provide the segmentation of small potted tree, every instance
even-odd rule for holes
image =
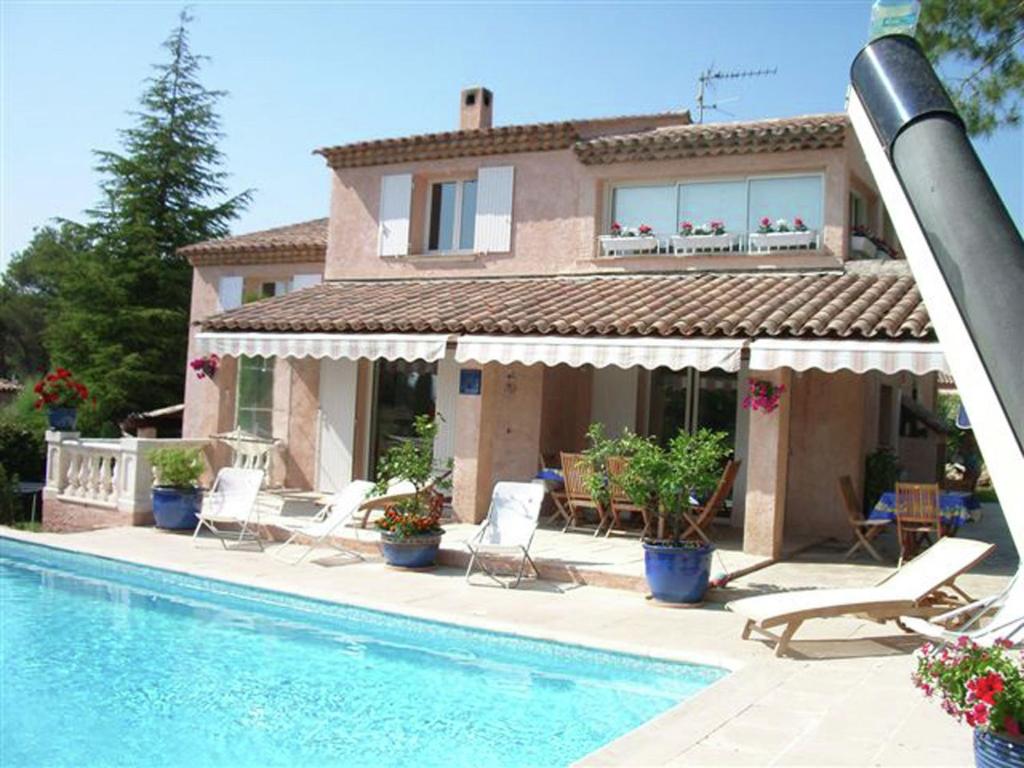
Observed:
[[[152,488],[153,513],[156,527],[171,530],[193,529],[196,525],[201,501],[201,489],[197,486],[205,466],[200,448],[177,448],[170,447],[155,450],[148,456],[154,471],[154,484]]]
[[[658,520],[656,536],[643,540],[645,558],[645,576],[653,597],[661,602],[683,604],[701,602],[708,587],[712,546],[687,529],[683,515],[690,505],[692,497],[705,498],[714,490],[719,480],[723,463],[730,452],[727,433],[702,429],[693,434],[679,432],[664,449],[652,438],[628,437],[624,449],[631,458],[618,482],[634,503],[646,507],[650,515]]]
[[[979,645],[963,635],[954,646],[926,643],[916,652],[917,668],[912,677],[914,684],[929,697],[938,696],[945,712],[974,729],[975,764],[981,768],[995,768],[999,766],[1018,766],[1024,763],[1024,654],[1007,639],[997,639],[991,647]]]
[[[434,472],[434,441],[438,431],[438,422],[422,414],[416,418],[414,425],[415,437],[400,442],[390,448],[380,462],[374,495],[385,495],[394,481],[404,481],[410,484],[414,492],[394,503],[375,524],[381,535],[380,546],[382,554],[389,565],[408,568],[428,567],[434,565],[444,531],[440,524],[441,511],[440,496],[428,490]]]
[[[70,370],[60,367],[35,383],[34,391],[37,396],[34,406],[37,410],[46,409],[50,428],[59,431],[74,431],[77,420],[77,407],[88,400],[89,394],[87,387],[82,383],[75,380]]]

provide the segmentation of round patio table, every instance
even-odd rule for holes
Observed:
[[[971,512],[980,508],[980,504],[974,494],[962,491],[941,491],[940,496],[940,512],[943,528],[950,532],[954,532],[961,526],[972,519]],[[895,521],[895,491],[887,491],[881,496],[868,516],[869,521]]]

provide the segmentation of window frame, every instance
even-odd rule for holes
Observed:
[[[240,429],[239,415],[243,411],[264,413],[268,414],[270,427],[268,436],[258,435],[267,439],[273,439],[274,433],[273,415],[274,411],[273,397],[276,380],[276,366],[277,358],[273,355],[266,356],[260,355],[244,355],[239,357],[236,371],[234,413],[234,429]],[[270,376],[270,390],[271,398],[269,407],[243,407],[241,403],[241,388],[244,362],[245,358],[256,358],[261,357],[265,362],[264,373],[269,372]]]
[[[825,170],[819,168],[814,169],[758,174],[731,174],[719,176],[674,177],[658,179],[647,178],[634,180],[626,179],[607,182],[605,186],[604,199],[604,225],[597,234],[607,234],[615,217],[614,203],[616,190],[623,187],[654,187],[675,186],[675,210],[678,218],[681,192],[681,187],[690,184],[742,182],[745,188],[746,218],[743,225],[745,231],[750,217],[750,182],[755,181],[809,177],[814,177],[820,179],[820,200],[822,221],[817,231],[822,233],[826,225],[825,221],[827,192],[826,187],[827,176]],[[677,233],[669,233],[666,237]]]
[[[427,183],[423,239],[423,252],[428,255],[451,254],[469,254],[474,252],[474,243],[465,246],[461,243],[462,235],[462,220],[464,185],[468,182],[479,184],[477,176],[456,176],[458,177],[429,179]],[[430,248],[431,223],[434,207],[434,200],[433,190],[435,186],[448,183],[455,183],[454,211],[452,229],[452,241],[454,247],[450,249]],[[474,225],[474,241],[475,239],[475,223]]]

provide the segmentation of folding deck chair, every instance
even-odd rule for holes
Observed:
[[[731,460],[726,464],[719,482],[713,494],[703,506],[694,508],[692,512],[683,511],[683,517],[687,527],[683,535],[684,539],[695,534],[706,543],[712,544],[707,532],[719,510],[723,507],[735,481],[740,466],[741,460]]]
[[[227,467],[218,472],[212,488],[204,497],[196,528],[192,538],[196,542],[201,529],[205,527],[220,540],[225,550],[232,539],[237,545],[247,541],[254,541],[262,551],[263,547],[258,528],[257,498],[264,480],[264,470]],[[219,526],[238,526],[238,531],[221,529]]]
[[[995,545],[968,539],[945,537],[876,585],[863,588],[807,589],[745,598],[727,603],[726,608],[748,619],[741,635],[746,640],[753,630],[776,642],[775,655],[780,657],[787,651],[790,640],[805,620],[820,618],[863,616],[874,621],[898,620],[905,616],[934,616],[956,605],[960,598],[969,603],[972,599],[953,584],[957,578],[983,560],[995,549]],[[776,626],[785,627],[780,637],[769,631]],[[944,587],[956,593],[951,596],[943,592]]]
[[[532,483],[500,482],[495,485],[487,517],[466,544],[471,556],[466,573],[467,583],[476,565],[495,582],[506,588],[516,588],[522,580],[527,562],[533,570],[535,575],[539,575],[535,564],[528,553],[537,527],[545,492],[543,485]],[[508,583],[498,578],[494,568],[486,563],[489,557],[518,557],[519,563],[514,582]]]
[[[319,546],[326,545],[354,559],[363,559],[360,554],[339,544],[332,538],[336,531],[352,520],[364,504],[371,500],[374,484],[368,481],[357,480],[352,482],[341,491],[331,496],[320,512],[313,520],[291,521],[283,519],[274,524],[291,532],[291,536],[272,553],[275,558],[293,565],[301,562]],[[304,547],[300,555],[293,559],[284,558],[283,553],[292,545]],[[308,541],[301,543],[296,541],[300,537]]]
[[[1024,643],[1024,580],[1018,572],[1002,592],[949,612],[927,619],[916,617],[906,617],[901,620],[907,629],[937,641],[954,644],[963,636],[982,646],[990,646],[998,639],[1007,639],[1017,647]],[[982,621],[990,612],[992,617],[982,625]],[[956,623],[956,629],[946,628],[949,623]]]
[[[854,543],[845,554],[844,560],[850,559],[858,550],[863,549],[878,562],[884,562],[884,558],[873,546],[872,541],[891,524],[891,520],[871,520],[863,517],[860,504],[855,492],[852,480],[849,475],[843,475],[838,481],[841,494],[849,523],[856,539]]]

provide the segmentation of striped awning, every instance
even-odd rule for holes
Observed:
[[[689,367],[705,370],[716,368],[737,372],[741,364],[741,353],[747,339],[696,339],[681,337],[597,337],[468,335],[459,337],[455,354],[456,362],[541,364],[549,366],[564,364],[576,367],[588,364],[598,368],[612,366],[627,368],[637,366],[648,369],[663,367],[678,369]]]
[[[935,342],[900,342],[868,340],[780,339],[755,339],[750,344],[749,368],[753,370],[770,370],[784,367],[799,371],[817,369],[829,372],[848,370],[859,373],[874,371],[889,373],[910,372],[916,374],[949,371],[940,345]]]
[[[201,332],[196,337],[198,351],[202,354],[212,353],[227,357],[248,356],[273,356],[289,358],[369,359],[437,361],[443,359],[450,334],[370,334],[302,333],[222,332]]]

